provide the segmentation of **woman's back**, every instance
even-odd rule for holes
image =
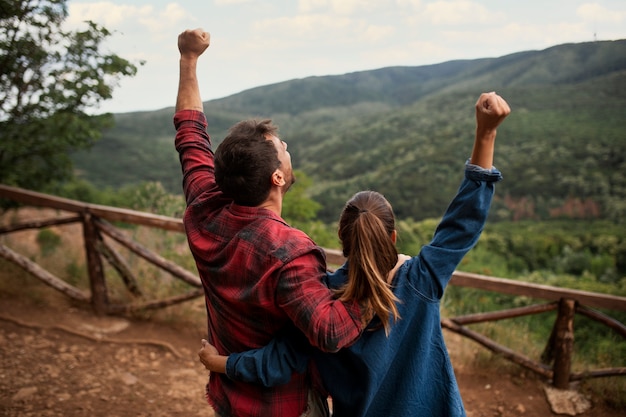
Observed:
[[[380,322],[376,316],[356,343],[333,354],[326,354],[314,349],[312,354],[324,385],[333,400],[333,417],[360,416],[448,415],[453,416],[464,415],[463,406],[441,332],[438,299],[429,299],[419,294],[408,276],[413,269],[413,264],[420,261],[416,256],[400,267],[394,280],[394,294],[403,301],[397,304],[401,318],[393,326],[387,337]],[[346,271],[343,267],[334,274],[332,280],[341,280]],[[432,415],[428,410],[440,410]]]
[[[465,255],[476,243],[484,226],[494,191],[494,183],[502,177],[497,170],[477,170],[471,166],[466,169],[465,178],[437,228],[432,241],[421,249],[418,255],[404,262],[395,273],[391,286],[396,297],[400,300],[397,304],[400,319],[394,323],[388,336],[382,330],[380,321],[375,317],[356,343],[334,354],[323,354],[317,351],[313,354],[325,387],[333,397],[334,417],[396,415],[419,415],[420,411],[430,416],[461,416],[465,413],[453,370],[444,341],[440,323],[440,301],[453,272]],[[327,278],[330,288],[340,287],[348,275],[349,262]]]

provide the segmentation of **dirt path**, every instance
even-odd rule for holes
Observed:
[[[204,323],[165,323],[152,320],[134,320],[113,317],[97,318],[87,310],[66,305],[52,307],[46,303],[23,300],[0,290],[0,415],[8,417],[63,416],[119,417],[123,416],[152,417],[169,416],[212,417],[213,413],[204,400],[204,389],[208,374],[199,363],[196,354]],[[469,417],[498,416],[553,416],[543,389],[545,383],[511,364],[500,368],[471,365],[457,368],[457,375]],[[591,399],[594,407],[582,415],[589,417],[611,417],[624,416],[625,412],[607,408],[598,400]],[[461,353],[453,336],[448,334],[452,358]]]

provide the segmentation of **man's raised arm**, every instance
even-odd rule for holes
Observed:
[[[183,173],[183,190],[188,205],[201,194],[216,189],[213,173],[214,167],[213,158],[210,146],[210,139],[207,132],[207,123],[204,115],[197,74],[197,67],[198,59],[208,47],[210,42],[210,34],[200,29],[182,31],[178,38],[178,46],[180,54],[180,66],[179,83],[176,104],[176,113],[174,117],[174,123],[176,130],[175,146],[180,156],[180,160]]]
[[[185,110],[192,110],[203,111],[203,107],[199,90],[197,74],[197,61],[199,57],[208,47],[210,43],[210,34],[199,28],[194,30],[187,30],[179,35],[178,40],[178,46],[180,54],[180,68],[179,83],[176,106],[176,111]]]

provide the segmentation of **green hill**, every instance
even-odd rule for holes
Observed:
[[[545,50],[522,52],[497,58],[447,62],[430,66],[385,68],[336,76],[311,77],[258,87],[226,98],[205,102],[209,123],[209,132],[217,144],[234,122],[247,117],[271,117],[280,127],[281,137],[288,142],[294,165],[313,179],[312,197],[322,204],[320,220],[334,221],[344,201],[356,191],[367,188],[382,191],[394,206],[398,217],[419,219],[440,216],[459,183],[463,164],[471,149],[474,127],[474,103],[481,92],[495,90],[509,102],[514,111],[499,130],[495,162],[506,178],[499,186],[493,214],[495,219],[570,217],[602,217],[620,221],[626,214],[626,40],[560,45]],[[173,147],[172,108],[151,112],[115,114],[116,125],[91,151],[75,155],[74,160],[80,175],[97,185],[114,187],[142,181],[159,181],[172,192],[179,192],[181,178],[177,155]]]

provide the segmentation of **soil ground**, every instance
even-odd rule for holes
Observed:
[[[16,298],[6,293],[0,293],[0,415],[8,417],[71,417],[75,416],[112,417],[124,416],[149,417],[173,416],[212,417],[213,413],[203,397],[208,373],[196,359],[203,328],[201,323],[192,324],[116,317],[97,317],[89,309],[69,305],[58,307]],[[455,368],[469,417],[514,416],[554,416],[544,390],[546,382],[513,365],[482,365],[469,363]],[[590,398],[593,407],[581,415],[589,417],[611,417],[624,416],[626,411],[609,408],[601,398]],[[446,336],[453,363],[459,355],[468,355],[457,350],[457,345],[464,342],[448,332]]]

